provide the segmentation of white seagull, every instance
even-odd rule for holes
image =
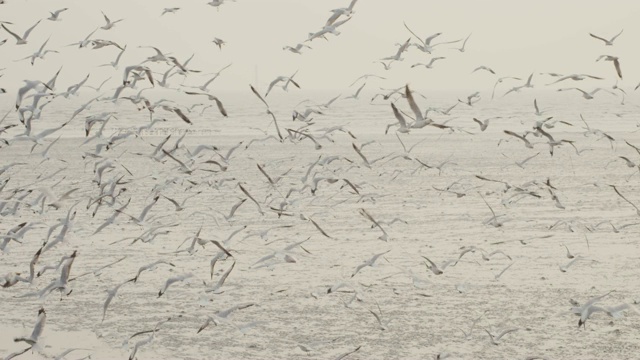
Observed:
[[[37,320],[31,335],[28,337],[20,337],[14,338],[14,342],[25,342],[32,346],[36,344],[44,329],[45,324],[47,315],[44,308],[40,308],[38,312]]]
[[[100,28],[104,30],[109,30],[113,28],[117,23],[122,21],[125,19],[120,19],[115,21],[111,21],[103,11],[102,14],[103,15],[106,22],[106,24]]]
[[[54,12],[50,12],[51,16],[48,19],[48,20],[53,21],[61,21],[59,18],[60,14],[65,11],[69,9],[68,8],[64,8]]]
[[[12,32],[3,24],[1,26],[10,34],[15,38],[17,42],[16,44],[18,45],[22,45],[27,44],[27,39],[29,35],[32,31],[41,21],[42,20],[38,20],[34,25],[25,31],[22,37],[21,37],[16,34]]]
[[[595,35],[591,33],[589,33],[590,36],[596,39],[600,40],[604,42],[606,46],[612,46],[614,41],[621,35],[624,30],[621,30],[620,32],[609,40],[603,38]]]

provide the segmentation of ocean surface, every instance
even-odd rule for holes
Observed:
[[[56,263],[76,250],[68,296],[57,291],[42,297],[33,295],[61,276],[60,271],[49,270],[29,284],[22,282],[0,290],[0,354],[7,355],[28,346],[12,338],[30,335],[40,308],[46,308],[47,322],[41,337],[41,353],[29,352],[20,359],[51,357],[71,348],[82,348],[65,357],[76,359],[91,355],[91,359],[127,358],[138,341],[151,340],[137,349],[137,359],[334,359],[357,349],[348,359],[430,358],[447,353],[452,359],[524,359],[533,355],[551,359],[633,358],[638,355],[640,316],[628,310],[625,317],[594,313],[582,329],[571,312],[571,300],[581,303],[610,292],[600,303],[604,307],[640,301],[638,286],[640,217],[611,185],[634,204],[640,204],[639,154],[626,142],[640,147],[638,107],[630,96],[625,105],[607,94],[588,102],[571,93],[526,92],[490,100],[490,93],[474,107],[459,103],[447,116],[432,110],[429,115],[446,130],[428,126],[402,135],[386,125],[397,123],[388,101],[371,101],[372,93],[362,94],[358,100],[339,99],[320,114],[313,114],[312,125],[292,119],[291,111],[327,101],[339,93],[275,92],[268,99],[284,136],[288,129],[303,131],[316,139],[318,146],[308,138],[251,142],[277,133],[265,106],[251,92],[218,94],[230,116],[224,119],[210,101],[186,96],[171,99],[182,106],[203,102],[212,106],[199,116],[201,105],[188,115],[194,124],[189,126],[174,113],[156,108],[154,118],[166,118],[150,129],[109,144],[109,138],[150,123],[147,109],[138,110],[130,101],[96,103],[31,151],[32,142],[13,139],[24,130],[12,109],[14,98],[0,97],[0,116],[10,113],[1,125],[19,124],[2,135],[11,145],[0,144],[0,167],[18,163],[0,174],[0,234],[23,222],[34,223],[20,242],[10,241],[0,256],[0,273],[29,273],[29,263],[43,244],[50,227],[76,212],[64,240],[42,253],[35,268]],[[57,100],[33,123],[33,134],[68,122],[74,111],[94,96]],[[509,130],[521,134],[546,117],[553,117],[545,130],[556,139],[572,140],[555,148],[552,156],[545,137],[527,136],[534,149],[502,131]],[[183,162],[200,145],[216,146],[193,157],[189,175],[167,156],[158,161],[149,156],[160,142],[172,135],[164,147],[168,152],[185,135],[173,154]],[[417,99],[423,111],[430,106],[441,110],[472,93],[427,94]],[[87,140],[84,122],[89,115],[111,112],[115,115],[102,129],[102,138]],[[134,277],[141,266],[163,259],[170,263],[142,273],[137,281],[124,284],[110,303],[103,320],[104,304],[110,289]],[[100,194],[100,184],[118,181],[115,188],[121,192],[112,206],[87,205]],[[47,187],[56,197],[76,188],[57,208],[35,201]],[[128,207],[105,229],[93,234],[114,212],[130,200]],[[173,283],[160,298],[158,294],[169,277],[191,274],[187,280]],[[487,334],[517,327],[494,345]],[[127,214],[137,217],[161,193],[143,221],[136,224]],[[445,270],[439,276],[427,269],[425,256]],[[151,241],[133,240],[153,228],[159,233]],[[484,132],[471,118],[493,118]],[[112,162],[100,177],[95,172],[96,163]],[[216,240],[234,256],[223,258],[220,248],[208,240]],[[412,114],[404,98],[395,103],[405,113]],[[177,211],[167,197],[180,203],[188,197],[183,210]],[[541,117],[534,114],[533,99],[546,111]],[[375,265],[355,268],[382,252]],[[210,315],[218,322],[197,333]],[[217,312],[244,304],[225,318]],[[164,94],[149,91],[144,95],[158,101]],[[228,272],[228,277],[216,291],[208,292]],[[54,140],[46,161],[40,153]],[[204,239],[189,250],[193,237]],[[233,206],[246,199],[227,220]],[[158,331],[128,338],[139,331]],[[101,124],[94,125],[89,136],[95,135]],[[353,149],[358,146],[370,165]],[[535,155],[521,167],[515,163]],[[220,257],[211,273],[211,259]],[[502,251],[485,260],[482,255]],[[365,214],[370,214],[387,236]],[[13,196],[24,195],[18,204]]]

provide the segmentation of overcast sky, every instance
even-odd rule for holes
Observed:
[[[68,6],[59,23],[45,20],[32,32],[27,45],[17,46],[8,33],[0,30],[0,39],[10,39],[0,49],[0,68],[5,68],[0,85],[8,90],[16,88],[23,79],[47,79],[62,65],[61,85],[77,83],[90,71],[93,86],[113,74],[112,88],[121,80],[124,66],[138,64],[155,52],[137,46],[155,46],[183,61],[195,53],[190,67],[208,73],[230,63],[232,67],[218,79],[211,91],[244,90],[258,78],[263,86],[279,75],[288,75],[299,70],[296,78],[305,89],[344,89],[362,73],[375,73],[390,78],[376,85],[411,83],[414,87],[428,90],[491,88],[496,77],[484,72],[471,75],[471,70],[480,65],[490,66],[501,76],[511,75],[525,77],[532,72],[587,73],[607,77],[607,85],[613,85],[615,78],[612,63],[594,62],[599,54],[620,55],[626,88],[635,86],[640,79],[640,72],[635,65],[640,62],[640,47],[636,46],[640,35],[640,0],[597,1],[561,0],[516,1],[512,0],[458,0],[436,1],[410,0],[361,0],[356,4],[353,19],[339,28],[341,35],[311,41],[304,55],[296,55],[282,49],[286,45],[294,46],[322,27],[333,8],[349,6],[349,0],[240,0],[225,3],[217,9],[208,5],[206,0],[111,0],[107,1],[87,0],[6,0],[6,4],[0,6],[0,20],[13,22],[8,28],[20,34],[38,20],[46,18],[49,12]],[[413,48],[404,56],[405,61],[393,64],[391,71],[386,71],[375,60],[395,54],[396,44],[406,41],[411,35],[403,26],[403,21],[424,38],[436,32],[443,34],[433,42],[460,39],[472,34],[465,53],[450,49],[460,44],[440,46],[433,55],[447,57],[432,69],[410,68],[413,63],[427,62],[432,56]],[[112,20],[125,19],[109,31],[98,30],[92,38],[109,39],[128,46],[117,71],[107,67],[96,69],[98,65],[113,61],[119,50],[113,47],[97,50],[63,46],[80,40],[105,22],[100,11],[104,11]],[[13,62],[36,51],[50,35],[49,48],[60,51],[31,66],[28,61]],[[609,39],[623,29],[623,33],[612,47],[588,36],[589,31]],[[185,83],[199,85],[206,80],[206,76],[192,75]],[[216,36],[229,43],[220,50],[211,42]],[[160,15],[164,7],[181,7],[176,14]],[[540,87],[551,80],[538,78]],[[154,70],[166,69],[165,65],[153,65]]]

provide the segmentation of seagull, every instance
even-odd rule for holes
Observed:
[[[19,282],[28,282],[30,283],[29,279],[26,279],[20,276],[22,274],[20,273],[7,273],[1,280],[5,281],[0,286],[3,288],[8,288],[18,283]],[[12,239],[8,238],[7,237],[7,241]]]
[[[483,260],[488,261],[490,261],[491,257],[497,254],[501,254],[502,255],[510,260],[512,260],[512,258],[501,250],[496,250],[488,254],[481,250],[482,252],[482,256]]]
[[[519,328],[510,328],[508,329],[502,330],[499,334],[495,336],[490,332],[486,329],[484,329],[490,337],[491,343],[494,345],[499,345],[499,342],[501,338],[507,334],[514,332],[519,330]]]
[[[473,121],[479,124],[480,128],[480,129],[483,133],[487,128],[490,120],[499,118],[501,117],[493,117],[491,118],[487,118],[486,120],[482,121],[476,118],[473,118]]]
[[[31,335],[28,337],[20,337],[14,338],[14,342],[25,342],[33,347],[38,341],[44,329],[45,324],[47,315],[44,308],[40,308],[38,312],[36,323],[33,330]]]
[[[122,21],[125,19],[120,19],[112,22],[104,13],[103,11],[102,14],[103,15],[106,22],[106,24],[100,28],[104,30],[109,30],[113,28],[117,23]]]
[[[43,200],[43,204],[46,199],[46,205],[53,208],[57,210],[62,206],[63,201],[71,198],[71,194],[80,189],[81,188],[74,188],[68,191],[59,197],[55,196],[50,188],[44,187],[36,189],[36,190],[41,192],[44,196],[45,200]]]
[[[360,210],[359,208],[359,213],[365,217],[367,219],[372,222],[374,227],[377,227],[382,231],[383,235],[381,235],[378,239],[385,241],[389,241],[389,236],[387,233],[375,219],[363,208],[361,208]]]
[[[111,62],[108,64],[104,64],[99,66],[99,67],[103,67],[110,66],[114,68],[115,69],[117,69],[121,58],[125,51],[127,47],[126,44],[124,47],[117,56],[115,60],[116,61]]]
[[[161,15],[162,16],[168,13],[175,14],[180,8],[175,7],[173,8],[164,8],[164,9]]]
[[[640,216],[640,210],[635,204],[630,201],[620,193],[616,186],[612,185],[608,185],[611,186],[614,190],[621,198],[632,206],[636,209],[636,213]]]
[[[361,270],[365,267],[369,266],[373,267],[378,258],[383,255],[391,251],[392,250],[387,250],[387,251],[375,255],[371,258],[362,264],[356,267],[351,277],[353,277]]]
[[[185,208],[186,201],[202,193],[202,191],[200,191],[183,199],[181,203],[179,203],[175,200],[168,197],[164,195],[160,195],[164,198],[170,202],[175,206],[175,211],[178,212],[183,211]]]
[[[574,256],[571,261],[564,265],[558,265],[561,272],[565,273],[566,272],[567,272],[569,267],[570,267],[576,262],[582,258],[579,254],[578,256]],[[569,255],[570,255],[570,253],[566,253]]]
[[[495,92],[497,85],[507,80],[513,79],[514,80],[522,80],[522,79],[518,77],[506,76],[507,77],[502,77],[498,79],[494,85],[492,93],[492,98],[493,100],[495,96]]]
[[[567,80],[581,81],[587,79],[603,80],[603,78],[594,76],[593,75],[583,74],[573,74],[564,76],[555,81],[547,85],[550,85],[558,83]]]
[[[619,58],[615,56],[607,55],[600,55],[595,61],[599,61],[603,59],[606,61],[612,61],[614,65],[617,74],[620,79],[622,79],[622,74],[620,66]]]
[[[50,12],[51,16],[48,19],[48,20],[53,21],[62,21],[59,19],[59,15],[63,12],[67,10],[68,10],[68,8],[64,8],[54,12]]]
[[[346,358],[348,356],[359,351],[362,347],[362,345],[360,345],[353,350],[341,354],[335,358],[333,359],[336,360],[342,360]]]
[[[224,284],[224,283],[234,268],[236,264],[235,260],[232,265],[224,272],[218,281],[213,287],[205,289],[205,292],[217,292]],[[211,267],[211,279],[213,276],[213,271],[214,267],[212,266]],[[214,242],[214,240],[210,240],[215,243],[217,244],[215,245],[221,245],[218,243]],[[215,265],[214,261],[213,263],[212,261],[212,265]],[[228,252],[225,249],[224,252]],[[221,246],[218,247],[222,248]]]
[[[229,316],[233,314],[235,311],[242,310],[258,304],[254,303],[244,303],[229,308],[224,310],[219,311],[213,316],[207,316],[207,318],[203,325],[202,324],[196,333],[199,333],[208,327],[212,321],[216,325],[220,324],[223,321],[228,321]]]
[[[330,10],[334,14],[326,21],[326,26],[330,26],[331,25],[341,16],[346,16],[348,17],[354,14],[353,8],[358,0],[352,0],[350,4],[347,8],[341,8]]]
[[[304,112],[305,113],[301,113],[296,110],[293,111],[292,116],[294,122],[296,119],[300,119],[300,120],[305,122],[309,122],[313,119],[308,117],[313,113],[321,115],[325,114],[319,110],[317,110],[313,108],[306,108]]]
[[[468,40],[471,36],[473,34],[469,34],[466,39],[465,39],[461,48],[457,48],[455,49],[461,52],[465,52],[465,50],[466,44]]]
[[[106,315],[107,309],[110,303],[116,295],[119,289],[124,285],[134,280],[132,279],[128,280],[124,281],[126,282],[121,283],[113,288],[108,290],[107,291],[108,294],[103,306],[103,314],[102,321],[100,322],[104,322]]]
[[[424,256],[421,256],[429,263],[425,263],[426,266],[428,270],[432,271],[435,275],[441,275],[448,266],[455,266],[460,258],[448,260],[444,262],[440,265],[440,268],[434,263],[431,260]]]
[[[137,273],[135,277],[128,281],[133,281],[135,284],[142,272],[150,270],[154,270],[156,269],[158,265],[163,265],[161,264],[172,266],[170,267],[174,267],[176,266],[172,263],[166,260],[159,260],[139,268]]]
[[[596,312],[604,312],[611,317],[616,318],[622,317],[622,312],[630,309],[640,315],[640,311],[636,307],[630,304],[626,303],[612,307],[608,307],[604,306],[602,307],[594,305],[595,302],[586,304],[579,308],[576,307],[572,309],[572,312],[576,313],[576,315],[580,315],[580,319],[578,323],[578,327],[583,326],[586,328],[586,322],[591,315]],[[599,298],[595,298],[591,300],[599,301]],[[578,310],[581,310],[581,313],[577,313]],[[602,295],[604,296],[608,294]]]
[[[541,153],[539,152],[526,158],[520,161],[515,161],[515,165],[516,165],[522,169],[524,169],[524,165],[529,161],[536,157]]]
[[[27,57],[20,59],[21,60],[31,59],[31,65],[33,66],[37,58],[42,59],[44,59],[45,55],[50,52],[54,53],[58,53],[58,51],[52,50],[44,50],[44,49],[48,42],[50,38],[49,38],[42,44],[38,51]]]
[[[266,98],[271,90],[277,83],[285,81],[285,87],[284,85],[285,90],[289,82],[293,83],[296,87],[300,89],[300,86],[293,79],[293,77],[297,74],[297,70],[293,75],[289,77],[285,76],[279,76],[274,80],[270,83],[267,91],[264,97]]]
[[[471,72],[474,73],[481,70],[486,70],[484,71],[490,72],[490,73],[495,75],[496,74],[495,71],[490,68],[486,66],[480,66],[478,67]]]
[[[233,217],[238,208],[247,200],[247,198],[243,198],[245,199],[242,199],[231,208],[229,215],[225,215],[221,213],[220,214],[226,219],[224,220],[230,221]]]
[[[337,31],[337,28],[352,19],[349,17],[345,20],[339,21],[334,23],[330,25],[325,25],[322,29],[315,33],[309,33],[309,38],[305,41],[311,41],[317,38],[322,37],[326,39],[325,34],[330,33],[334,34],[336,36],[340,35],[340,33],[341,32]]]
[[[579,91],[586,100],[591,100],[593,99],[595,94],[600,91],[604,91],[609,93],[613,95],[615,95],[614,93],[606,89],[602,88],[597,88],[591,91],[592,92],[587,92],[581,89],[577,88],[562,88],[560,89],[556,90],[560,92],[564,91],[575,90]]]
[[[125,209],[129,204],[131,200],[131,198],[129,198],[129,200],[123,206],[116,210],[114,212],[111,217],[107,219],[104,223],[97,228],[92,235],[94,235],[101,231],[108,226],[114,223],[115,219],[121,214],[122,214]]]
[[[434,62],[438,60],[447,59],[444,57],[433,57],[428,64],[421,63],[417,63],[411,66],[411,68],[413,68],[419,66],[424,66],[425,68],[432,69],[433,67]]]
[[[514,262],[512,262],[508,265],[499,273],[495,275],[494,276],[495,280],[499,280],[499,279],[504,273],[505,272],[514,264],[515,264],[515,260]],[[499,340],[499,337],[498,338]]]
[[[233,64],[228,64],[230,65],[227,65],[214,74],[215,75],[214,77],[210,79],[201,86],[199,87],[194,87],[199,89],[202,91],[208,91],[207,87],[214,81],[219,77],[222,72],[223,71],[232,65]]]
[[[366,84],[366,80],[356,91],[353,95],[343,98],[346,99],[356,99],[356,101],[359,97],[359,95],[362,90],[365,86]]]
[[[154,329],[151,335],[145,339],[137,342],[132,350],[132,351],[129,356],[129,360],[133,360],[136,359],[136,354],[139,348],[150,343],[154,340],[156,330]]]
[[[401,57],[402,53],[406,51],[408,48],[411,38],[409,38],[400,46],[397,52],[394,56],[387,57],[380,60],[383,60],[399,61],[403,60]],[[386,64],[385,66],[385,70],[388,70]],[[390,62],[389,65],[391,64]]]
[[[219,8],[225,1],[229,1],[227,0],[211,0],[211,1],[207,3],[209,5],[213,7],[216,7],[219,12]],[[234,1],[236,0],[232,0]]]
[[[621,30],[620,32],[609,40],[603,38],[595,35],[591,33],[589,33],[590,36],[596,39],[598,39],[604,42],[606,46],[612,46],[614,41],[621,35],[624,30]]]
[[[218,46],[221,51],[222,46],[226,44],[226,42],[225,41],[221,39],[216,37],[212,42]]]
[[[537,99],[534,99],[534,101],[535,115],[540,116],[541,116],[547,111],[540,111],[539,107],[538,106]]]
[[[373,74],[364,74],[353,81],[349,86],[350,87],[352,86],[360,80],[363,79],[365,79],[365,81],[372,77],[384,80],[386,80],[386,78]]]
[[[480,94],[479,92],[475,92],[467,97],[467,101],[463,101],[459,99],[457,100],[460,102],[469,105],[467,106],[472,106],[479,101],[480,101]],[[474,102],[474,99],[478,99],[476,100]]]
[[[376,300],[376,304],[378,309],[379,314],[370,309],[367,309],[376,319],[380,327],[380,330],[386,330],[389,322],[389,320],[384,321],[382,317],[383,315],[381,309],[379,305]],[[356,296],[357,298],[357,293]]]
[[[503,96],[505,96],[512,92],[519,92],[521,89],[526,88],[533,88],[532,80],[534,73],[531,73],[527,80],[527,82],[523,85],[514,87],[505,93]]]
[[[41,21],[42,20],[38,20],[34,25],[25,31],[22,37],[21,37],[16,34],[12,32],[3,24],[1,24],[2,28],[5,30],[15,38],[17,42],[16,45],[22,45],[27,44],[27,39],[29,35],[32,31]]]
[[[80,350],[85,351],[90,351],[90,349],[80,348],[72,348],[64,351],[58,355],[52,358],[55,360],[61,360],[66,359],[65,356],[66,356],[71,353],[71,352]],[[83,359],[87,359],[86,357]]]
[[[416,47],[422,51],[431,54],[435,50],[434,48],[439,45],[456,43],[461,41],[461,39],[452,41],[443,42],[436,44],[430,44],[434,39],[443,34],[440,32],[436,33],[427,37],[424,41],[411,30],[405,22],[404,24],[405,28],[415,37],[420,41],[420,44],[411,44]]]
[[[186,91],[185,93],[189,95],[200,95],[207,96],[209,100],[214,101],[215,101],[219,111],[224,117],[227,117],[228,115],[221,101],[215,96],[206,93],[202,93],[192,92]]]
[[[140,225],[143,224],[148,213],[151,209],[157,202],[159,199],[159,195],[156,195],[150,203],[143,209],[141,213],[137,218],[133,216],[123,212],[123,210],[126,206],[126,205],[121,208],[116,210],[117,213],[121,213],[127,216],[133,220],[136,223]]]
[[[167,291],[168,287],[174,283],[179,282],[181,282],[194,276],[193,274],[183,274],[185,275],[181,275],[174,277],[169,278],[165,283],[158,293],[158,297],[160,297]]]
[[[86,36],[83,40],[67,45],[68,46],[73,46],[78,45],[80,49],[81,48],[87,47],[93,41],[89,39],[99,28],[97,28],[94,30]]]
[[[97,87],[88,86],[88,85],[84,87],[90,88],[96,91],[96,92],[100,92],[100,91],[105,84],[112,78],[110,77],[105,80],[96,88]],[[92,100],[93,101],[96,99]]]
[[[152,73],[151,69],[145,66],[139,65],[133,65],[131,66],[127,66],[125,69],[123,79],[123,85],[130,85],[132,81],[128,81],[129,75],[132,71],[143,72],[143,70],[146,74],[148,79],[152,86],[154,85],[154,82]]]
[[[331,99],[327,102],[323,104],[321,104],[318,106],[326,109],[330,107],[335,101],[341,97],[341,94],[340,94],[335,97]]]
[[[395,61],[393,60],[392,60],[387,63],[386,63],[382,61],[376,61],[373,63],[378,63],[382,64],[385,70],[390,70],[391,68],[391,64]],[[639,86],[640,88],[640,83]]]
[[[301,50],[304,48],[313,49],[309,46],[304,44],[298,43],[295,47],[287,46],[283,47],[283,50],[287,50],[295,54],[302,54]]]

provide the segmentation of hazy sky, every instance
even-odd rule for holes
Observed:
[[[59,23],[45,20],[32,32],[27,45],[17,46],[8,33],[0,30],[0,39],[10,39],[0,49],[0,68],[5,68],[0,86],[14,92],[22,79],[47,79],[63,64],[60,86],[74,84],[91,72],[90,84],[95,85],[113,74],[112,88],[121,80],[124,66],[138,64],[155,52],[137,46],[155,46],[183,61],[195,53],[191,68],[213,73],[230,62],[234,65],[212,86],[212,91],[243,90],[258,77],[262,87],[279,75],[288,75],[300,70],[296,78],[304,89],[344,89],[362,73],[374,73],[388,77],[388,81],[371,82],[372,86],[399,86],[407,82],[419,89],[486,89],[493,85],[497,76],[482,72],[471,75],[471,70],[480,65],[490,66],[501,76],[512,75],[525,77],[532,72],[585,73],[607,77],[606,85],[612,85],[616,78],[610,62],[594,62],[598,55],[607,54],[620,56],[627,89],[635,86],[640,79],[640,72],[635,65],[640,61],[640,48],[636,45],[640,35],[640,1],[632,0],[601,1],[557,0],[522,1],[506,0],[466,1],[380,0],[361,0],[356,4],[353,19],[340,28],[341,36],[328,35],[328,41],[317,39],[309,43],[313,48],[300,56],[281,49],[286,45],[294,46],[322,27],[333,8],[349,6],[349,0],[240,0],[225,3],[217,9],[208,5],[206,0],[171,1],[167,0],[61,0],[8,0],[0,8],[0,20],[13,22],[9,29],[21,34],[36,21],[48,17],[48,12],[68,6]],[[396,45],[411,37],[403,25],[403,21],[424,38],[436,32],[444,33],[433,42],[464,38],[472,32],[465,54],[451,49],[459,44],[440,46],[433,55],[447,57],[432,69],[409,67],[416,62],[428,62],[432,56],[413,48],[404,55],[405,61],[393,64],[391,72],[373,62],[396,53]],[[125,19],[109,31],[98,30],[92,38],[109,39],[128,46],[117,71],[107,67],[96,69],[97,65],[112,62],[120,51],[113,47],[94,50],[63,46],[80,40],[104,23],[100,10],[114,19]],[[28,61],[13,62],[36,51],[50,35],[49,48],[60,51],[31,66]],[[589,31],[609,39],[622,29],[623,33],[612,47],[590,37]],[[185,83],[201,85],[207,76],[194,74]],[[229,43],[220,51],[211,41],[217,36]],[[164,7],[181,7],[176,14],[160,15]],[[153,64],[154,71],[166,69],[164,64]],[[537,78],[539,87],[550,79]]]

